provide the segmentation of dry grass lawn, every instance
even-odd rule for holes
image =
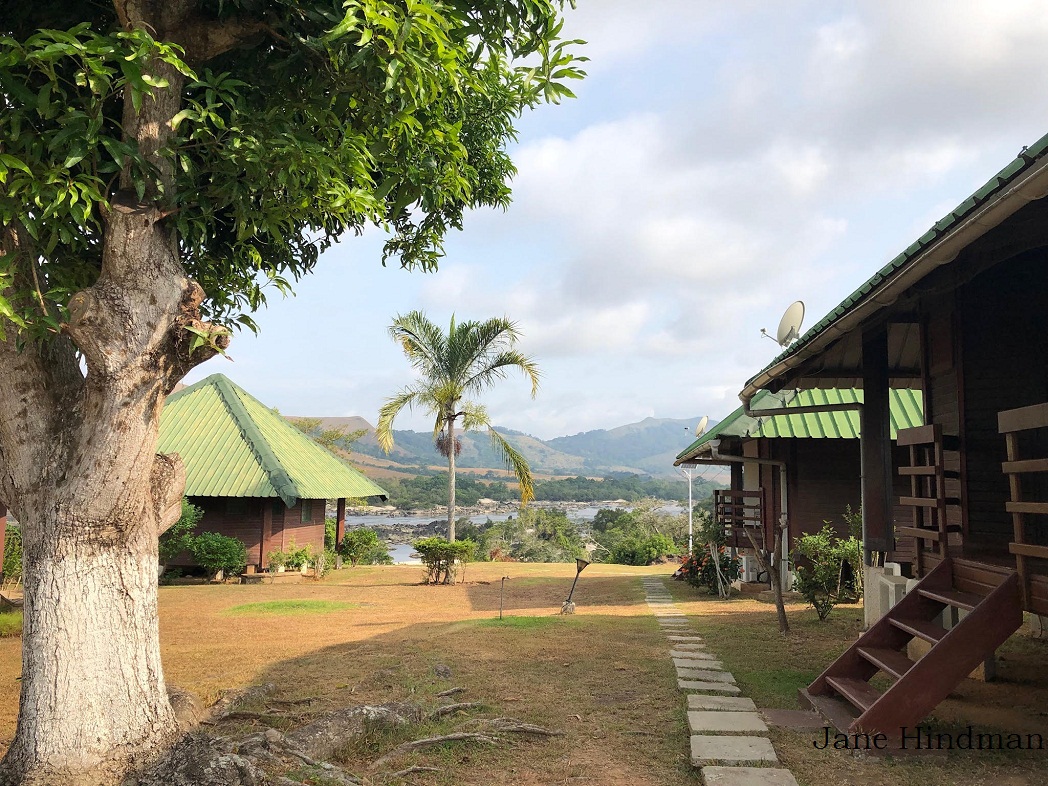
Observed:
[[[666,567],[590,566],[579,580],[575,617],[556,614],[574,575],[574,565],[498,564],[469,565],[464,584],[451,587],[420,587],[421,568],[406,566],[360,568],[336,572],[323,582],[294,585],[230,585],[163,587],[160,591],[162,642],[167,679],[211,702],[227,689],[272,681],[279,699],[317,699],[297,706],[311,710],[354,704],[408,701],[432,708],[439,706],[438,692],[461,685],[466,690],[448,701],[482,702],[481,708],[402,732],[376,731],[346,747],[339,758],[350,771],[363,772],[369,763],[408,739],[470,727],[471,719],[507,716],[566,732],[561,738],[510,737],[497,747],[460,743],[414,753],[396,761],[394,769],[417,765],[438,767],[439,773],[411,775],[410,782],[425,786],[588,784],[670,786],[700,783],[698,773],[689,765],[686,716],[665,639],[643,599],[640,575],[669,573]],[[667,579],[679,605],[758,706],[796,708],[795,693],[858,633],[860,609],[840,606],[825,625],[797,603],[789,608],[795,633],[784,643],[776,633],[772,606],[752,600],[718,601]],[[887,760],[812,749],[813,732],[771,730],[779,754],[804,786],[883,783],[1018,786],[1040,784],[1047,751],[1013,754],[967,754]],[[945,729],[970,722],[1011,731],[1041,728],[1048,703],[1048,687],[1041,671],[1048,649],[1041,643],[1019,637],[1005,647],[1001,685],[967,683],[937,711],[936,723]],[[10,738],[15,723],[20,640],[0,637],[0,740]],[[501,576],[511,576],[505,585],[505,621],[497,620]],[[283,727],[297,720],[272,713],[262,722]],[[436,666],[448,666],[451,677],[437,676]],[[265,704],[251,708],[268,714]]]

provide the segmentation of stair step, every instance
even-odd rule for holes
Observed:
[[[848,702],[837,696],[827,694],[821,695],[813,695],[806,689],[800,689],[799,698],[801,706],[806,706],[818,713],[832,726],[842,733],[848,733],[852,723],[859,715],[858,710]]]
[[[982,601],[982,597],[973,593],[968,593],[955,590],[929,589],[923,589],[919,588],[918,592],[922,596],[941,603],[970,611]]]
[[[946,635],[947,630],[934,622],[916,619],[908,619],[894,618],[890,617],[889,622],[894,626],[912,635],[930,643],[935,644]]]
[[[859,647],[856,651],[866,660],[877,667],[882,671],[896,679],[901,678],[915,663],[903,653],[895,650],[885,648]]]
[[[870,706],[880,698],[881,694],[864,681],[852,678],[840,677],[827,677],[826,682],[844,698],[863,711],[867,710]]]

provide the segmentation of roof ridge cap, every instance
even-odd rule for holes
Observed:
[[[220,397],[249,445],[258,458],[274,489],[288,507],[294,507],[298,500],[298,495],[296,485],[248,412],[237,391],[242,390],[224,375],[214,374],[216,378],[213,383]]]

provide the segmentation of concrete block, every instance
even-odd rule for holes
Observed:
[[[711,658],[707,659],[703,659],[688,657],[673,657],[674,666],[680,669],[706,669],[718,671],[723,671],[725,670],[721,662]]]
[[[754,711],[697,710],[688,712],[689,724],[693,733],[705,732],[726,733],[751,732],[766,732],[768,729],[761,717]]]
[[[677,667],[677,674],[679,678],[712,682],[717,682],[734,683],[735,679],[730,672],[714,670],[685,668]]]
[[[881,608],[885,614],[904,597],[906,593],[907,578],[901,576],[889,575],[883,575],[878,578],[879,602]]]
[[[685,679],[678,678],[678,688],[684,690],[689,690],[729,694],[740,694],[741,690],[738,686],[730,683]]]
[[[710,710],[756,712],[756,706],[752,699],[739,696],[727,696],[696,694],[689,694],[687,698],[689,710]]]
[[[758,767],[742,767],[706,766],[701,769],[702,780],[706,786],[797,786],[797,781],[789,770],[780,768]]]
[[[720,762],[727,765],[742,765],[760,762],[777,762],[778,760],[770,740],[766,737],[691,735],[691,760],[694,765],[701,766],[715,762]]]

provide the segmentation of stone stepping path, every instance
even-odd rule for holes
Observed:
[[[669,654],[676,670],[679,690],[686,691],[689,725],[691,730],[690,753],[693,765],[700,768],[705,786],[797,786],[797,782],[788,769],[777,767],[778,759],[769,738],[761,735],[769,730],[751,699],[743,697],[734,677],[713,654],[707,651],[702,637],[695,634],[686,615],[678,609],[661,578],[642,578],[647,603],[670,644]]]

